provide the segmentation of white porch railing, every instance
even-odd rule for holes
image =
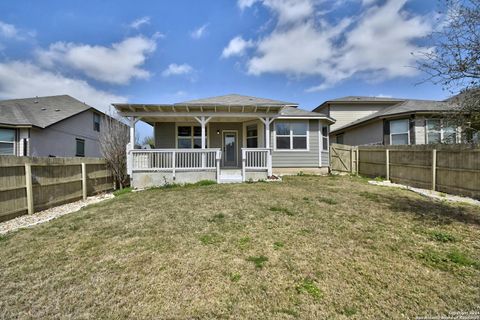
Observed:
[[[272,156],[270,148],[242,148],[242,177],[245,182],[245,172],[249,170],[263,170],[267,171],[267,175],[270,176],[272,175]]]
[[[221,155],[220,149],[152,149],[148,150],[140,149],[136,149],[128,151],[131,161],[131,171],[171,171],[175,173],[175,171],[186,171],[190,170],[194,171],[205,170],[219,170]]]

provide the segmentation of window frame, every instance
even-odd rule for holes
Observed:
[[[280,121],[274,121],[274,138],[273,136],[274,151],[283,152],[306,152],[310,151],[310,145],[309,141],[310,131],[310,120],[282,120]],[[293,134],[293,130],[290,126],[293,123],[306,123],[306,134],[304,135]],[[306,137],[306,148],[302,149],[293,149],[293,137]],[[290,148],[286,149],[277,149],[277,137],[289,137]],[[277,123],[284,123],[289,124],[289,133],[288,135],[277,135]]]
[[[425,119],[425,143],[427,144],[431,144],[428,140],[428,136],[429,132],[428,127],[428,122],[433,121],[439,121],[440,123],[440,127],[439,131],[440,135],[440,144],[455,144],[459,143],[459,129],[457,125],[457,127],[453,126],[453,128],[455,132],[455,142],[453,143],[449,143],[445,142],[445,137],[444,135],[446,126],[445,123],[445,119],[441,118],[428,118],[430,119]]]
[[[245,148],[251,148],[256,149],[254,148],[259,148],[259,134],[258,123],[253,123],[249,124],[246,124],[245,127]],[[256,134],[257,135],[248,137],[248,128],[251,127],[255,127],[256,133]],[[249,139],[255,139],[256,141],[256,147],[248,147],[248,143]]]
[[[390,120],[389,123],[389,131],[390,145],[393,145],[392,141],[392,136],[397,135],[403,135],[407,134],[407,145],[410,145],[410,119],[406,118],[403,118],[401,119]],[[407,123],[407,130],[406,132],[396,133],[392,133],[392,122],[396,122],[397,121],[406,121]]]
[[[75,156],[78,157],[85,157],[85,148],[86,144],[85,143],[85,139],[77,138],[75,138],[76,145],[76,149]],[[78,145],[79,142],[83,143],[83,154],[79,154]]]
[[[10,154],[4,154],[7,155],[16,155],[16,150],[17,146],[16,142],[17,138],[17,130],[14,128],[0,128],[0,130],[4,130],[13,131],[13,140],[11,141],[4,140],[0,140],[0,143],[8,144],[12,144],[12,153]]]
[[[99,113],[95,112],[93,112],[93,131],[98,132],[102,131],[101,130],[101,115]],[[97,116],[98,118],[98,129],[97,131],[96,124],[97,126],[96,118]]]
[[[200,132],[200,136],[195,136],[194,128],[197,127],[201,130],[201,126],[200,124],[188,123],[176,123],[175,128],[175,149],[201,149],[201,145],[200,148],[194,148],[195,139],[201,139],[201,134]],[[178,132],[179,127],[190,127],[191,133],[189,137],[185,136],[179,137]],[[191,148],[179,148],[179,140],[183,140],[182,139],[186,140],[190,138]],[[206,144],[205,148],[207,149],[210,144],[209,137],[209,124],[205,125]]]

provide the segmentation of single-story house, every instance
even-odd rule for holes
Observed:
[[[6,100],[0,101],[0,155],[32,156],[43,157],[53,156],[64,157],[100,157],[99,134],[101,130],[101,118],[103,113],[88,105],[68,95],[53,96]]]
[[[349,145],[396,145],[419,144],[450,143],[461,143],[461,128],[448,122],[445,117],[446,113],[452,112],[457,105],[449,101],[419,100],[370,97],[346,97],[324,102],[314,110],[335,119],[336,123],[331,128],[330,136],[331,142]]]
[[[131,141],[127,147],[128,157],[128,171],[131,176],[134,187],[141,188],[175,182],[180,183],[204,180],[215,180],[219,182],[236,182],[265,179],[273,174],[303,172],[322,172],[328,169],[329,161],[328,136],[330,124],[334,123],[333,119],[323,114],[299,109],[296,103],[232,94],[171,104],[113,104],[119,114],[129,118]],[[133,149],[135,138],[135,124],[139,119],[153,126],[154,130],[155,149],[147,150]]]

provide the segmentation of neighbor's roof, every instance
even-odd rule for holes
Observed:
[[[336,103],[344,103],[348,104],[363,103],[376,103],[374,104],[383,103],[388,103],[386,104],[401,102],[407,100],[405,99],[394,98],[388,97],[381,97],[361,96],[348,96],[344,97],[328,100],[324,102],[316,108],[315,107],[314,111],[319,110],[325,107],[329,104]]]
[[[92,108],[92,107],[67,95],[52,96],[18,99],[0,101],[0,124],[16,126],[32,126],[44,128],[65,119]]]
[[[297,108],[286,106],[280,111],[280,118],[316,118],[321,117],[326,119],[332,122],[334,124],[335,120],[322,113],[309,111]]]
[[[297,106],[297,103],[281,101],[277,100],[248,96],[236,94],[230,94],[226,95],[218,96],[206,98],[193,100],[177,103],[174,105],[185,106],[195,106],[199,105],[208,106],[224,106],[222,105],[231,106],[293,106]]]
[[[436,113],[452,111],[457,105],[450,102],[443,101],[425,100],[408,100],[401,102],[359,119],[341,127],[335,129],[331,132],[337,132],[345,129],[351,127],[364,123],[371,120],[377,119],[381,119],[393,116],[405,114],[420,113]]]

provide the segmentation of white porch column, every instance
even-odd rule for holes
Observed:
[[[206,124],[210,121],[212,117],[209,117],[201,116],[199,117],[193,117],[200,123],[201,127],[201,148],[204,149],[206,148]]]
[[[135,117],[131,117],[130,120],[130,149],[134,149],[135,147],[135,127],[136,121]]]
[[[270,142],[270,124],[276,119],[274,118],[267,117],[265,118],[260,118],[260,120],[264,123],[265,131],[265,148],[271,149],[268,151],[267,160],[267,175],[270,177],[272,174],[272,152]]]

